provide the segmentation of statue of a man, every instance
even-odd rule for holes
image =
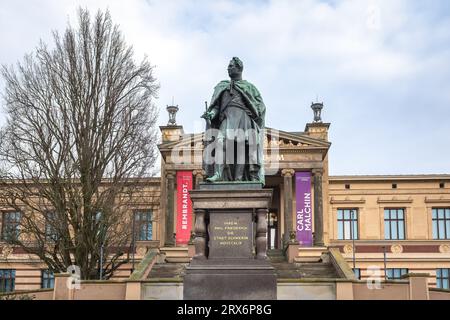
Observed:
[[[202,116],[207,122],[205,136],[204,168],[208,176],[207,182],[230,181],[251,181],[264,183],[263,148],[265,121],[265,106],[262,98],[256,87],[248,81],[242,79],[243,63],[239,58],[233,57],[228,66],[228,73],[231,80],[220,81],[216,86],[209,106]]]

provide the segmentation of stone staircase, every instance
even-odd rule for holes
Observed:
[[[278,279],[333,279],[340,278],[333,264],[329,262],[324,259],[317,262],[289,263],[287,261],[281,250],[268,250],[268,256],[272,265],[275,269]]]
[[[316,262],[300,262],[288,263],[282,250],[269,250],[267,254],[271,264],[275,269],[278,279],[332,279],[341,278],[333,264],[329,260],[327,254],[323,254],[321,259]],[[182,250],[178,250],[177,254],[167,259],[168,250],[161,252],[166,259],[162,259],[159,263],[155,263],[148,275],[147,278],[172,279],[179,279],[184,276],[186,265],[187,267],[189,259],[187,256],[187,251]]]

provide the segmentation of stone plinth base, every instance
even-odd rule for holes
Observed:
[[[276,275],[274,270],[267,260],[267,215],[273,191],[269,189],[263,189],[261,183],[218,183],[216,184],[201,184],[199,189],[190,191],[196,218],[195,229],[195,254],[191,263],[187,268],[184,280],[184,299],[191,300],[269,300],[276,299]]]
[[[276,300],[277,296],[276,291],[277,285],[276,276],[273,267],[266,261],[252,260],[254,261],[231,261],[220,263],[212,261],[208,261],[203,263],[192,263],[187,267],[186,274],[184,278],[184,291],[183,296],[185,300]]]

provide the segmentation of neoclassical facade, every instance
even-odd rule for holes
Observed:
[[[265,150],[266,164],[266,188],[273,189],[273,199],[268,218],[268,250],[284,250],[291,262],[312,261],[328,248],[338,248],[358,278],[363,280],[375,277],[390,279],[399,279],[407,273],[429,273],[429,285],[450,289],[450,174],[428,175],[409,175],[371,176],[365,175],[343,176],[329,176],[328,153],[331,144],[328,139],[329,123],[323,123],[316,118],[314,122],[307,123],[303,132],[288,132],[266,128]],[[162,226],[165,230],[164,246],[176,246],[175,240],[177,215],[176,204],[177,193],[175,179],[177,170],[191,171],[196,185],[204,180],[201,168],[202,134],[185,134],[182,126],[172,125],[161,128],[163,138],[160,147],[162,158],[162,169],[161,192],[167,201],[160,204],[165,222]],[[311,186],[313,219],[313,248],[302,247],[295,238],[296,218],[296,190],[294,176],[296,172],[311,172],[312,180]],[[191,154],[184,163],[175,161],[176,154]]]

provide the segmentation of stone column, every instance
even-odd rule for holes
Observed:
[[[263,260],[267,259],[267,219],[268,209],[256,209],[256,223],[257,221],[256,230],[256,258],[259,259],[263,259]]]
[[[77,285],[75,278],[70,278],[71,275],[68,273],[58,273],[54,275],[54,281],[53,300],[73,300],[73,291],[75,290],[75,285]],[[69,287],[69,283],[73,285],[74,287],[70,288]]]
[[[430,276],[430,274],[424,273],[419,273],[415,274],[413,273],[409,273],[401,278],[409,278],[409,300],[430,300],[429,294],[428,279]]]
[[[175,180],[175,172],[166,172],[166,193],[167,197],[166,210],[166,217],[165,230],[166,228],[165,237],[165,246],[174,246],[175,242],[174,241],[174,202]]]
[[[324,246],[323,233],[323,204],[322,185],[322,181],[323,169],[314,169],[312,172],[314,176],[314,246]]]
[[[194,170],[193,173],[195,184],[195,189],[197,189],[199,188],[199,184],[204,181],[204,174],[205,174],[204,170]]]
[[[284,178],[284,232],[283,241],[286,247],[290,240],[290,234],[292,230],[292,225],[293,221],[292,216],[292,206],[293,202],[292,189],[292,178],[296,171],[292,169],[283,169],[281,173]]]
[[[207,239],[206,213],[206,210],[202,209],[196,209],[195,212],[195,240],[194,238],[195,252],[194,259],[206,259],[207,255],[206,249]]]

